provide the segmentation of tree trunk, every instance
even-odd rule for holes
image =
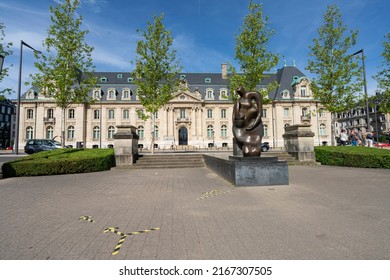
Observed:
[[[66,108],[62,108],[61,117],[61,145],[64,149],[65,145],[65,112]]]
[[[154,154],[154,144],[155,140],[154,142],[155,138],[154,140],[155,134],[155,120],[154,115],[155,114],[151,113],[152,131],[151,129],[152,133],[151,138],[151,154]]]

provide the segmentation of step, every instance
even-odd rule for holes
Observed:
[[[149,169],[154,168],[158,169],[159,168],[191,168],[204,167],[205,165],[203,160],[203,156],[200,154],[171,154],[167,155],[166,153],[161,155],[141,155],[135,164],[131,165],[130,168],[135,169]]]

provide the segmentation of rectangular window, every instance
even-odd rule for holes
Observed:
[[[129,111],[130,110],[127,109],[123,110],[123,119],[129,119],[130,118],[129,115]]]
[[[284,108],[283,111],[283,117],[289,117],[289,108]]]
[[[221,109],[221,118],[224,119],[226,118],[226,109]]]
[[[268,110],[264,109],[262,111],[262,117],[266,118],[267,116],[267,111]]]
[[[94,119],[100,119],[100,110],[94,110]]]
[[[307,96],[306,91],[306,87],[302,87],[301,90],[301,96],[303,97]]]
[[[180,109],[180,119],[185,119],[186,115],[185,109]]]
[[[108,116],[109,119],[114,119],[115,117],[115,110],[111,109],[107,112],[109,113]]]
[[[29,119],[33,119],[34,117],[34,110],[32,109],[27,109],[27,114],[26,118]]]
[[[75,119],[75,110],[73,109],[69,109],[68,112],[68,118],[71,119]]]

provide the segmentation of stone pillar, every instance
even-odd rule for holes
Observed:
[[[315,162],[314,145],[314,132],[312,132],[310,128],[312,126],[309,124],[299,124],[297,125],[293,125],[285,127],[285,133],[283,134],[285,150],[294,157],[298,160],[302,162]]]
[[[114,142],[114,148],[115,152],[116,166],[124,166],[131,165],[137,161],[138,157],[138,143],[139,137],[136,133],[136,127],[131,125],[117,125],[117,133],[113,134]]]

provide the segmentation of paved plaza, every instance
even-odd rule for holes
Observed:
[[[95,173],[53,176],[10,178],[0,180],[0,259],[54,260],[71,259],[167,259],[323,259],[390,259],[390,171],[383,169],[364,169],[321,166],[289,166],[290,186],[244,187],[235,187],[207,168],[130,170],[115,168],[109,171]]]

